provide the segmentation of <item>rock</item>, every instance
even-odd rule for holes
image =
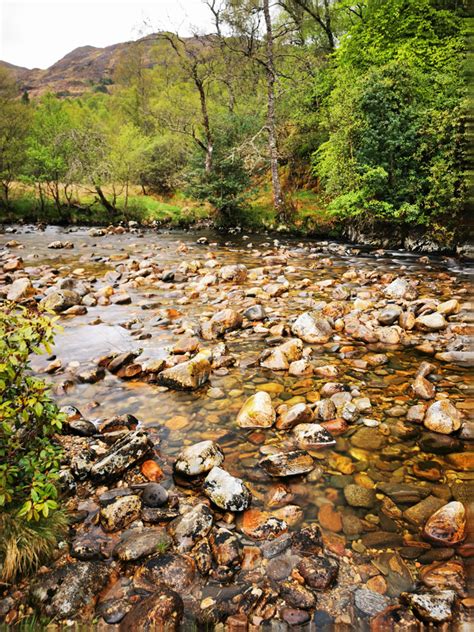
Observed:
[[[344,487],[344,495],[349,505],[355,507],[372,508],[376,501],[375,491],[372,489],[368,489],[359,485],[351,484]]]
[[[291,537],[291,544],[293,552],[306,557],[307,556],[312,557],[320,555],[323,549],[323,545],[321,533],[319,526],[317,524],[313,523],[294,532]]]
[[[455,469],[459,471],[469,471],[474,470],[474,451],[466,451],[464,452],[447,454],[446,458],[447,462]]]
[[[113,502],[101,508],[100,513],[101,523],[105,531],[112,532],[117,531],[124,528],[140,516],[141,504],[140,498],[135,495],[127,495],[116,498]]]
[[[291,328],[292,333],[303,341],[311,344],[324,343],[329,341],[333,333],[332,327],[328,320],[316,313],[312,312],[305,312],[299,316],[293,324]]]
[[[316,407],[317,414],[320,419],[324,421],[328,421],[336,418],[337,414],[336,404],[330,399],[321,399],[317,404],[317,409]]]
[[[285,600],[288,605],[293,607],[307,610],[316,606],[316,598],[313,593],[303,586],[295,582],[285,581],[279,585],[279,590],[281,598]]]
[[[453,589],[460,595],[464,594],[466,586],[466,574],[464,568],[463,563],[458,561],[437,561],[422,568],[420,575],[420,579],[423,584],[429,588],[440,590],[445,589]],[[455,549],[435,549],[427,553],[444,552],[452,557],[455,553]],[[421,562],[428,561],[425,554],[419,558]]]
[[[325,590],[334,584],[337,578],[339,569],[339,565],[335,559],[318,555],[314,557],[305,557],[298,563],[297,570],[304,579],[306,584],[315,590]]]
[[[96,426],[90,421],[81,418],[79,419],[73,419],[64,423],[64,431],[68,432],[74,435],[85,437],[90,437],[96,434],[97,432]]]
[[[422,527],[430,516],[444,505],[444,501],[432,495],[429,495],[418,503],[404,511],[403,516],[409,523]]]
[[[454,501],[445,505],[436,511],[427,521],[424,527],[423,532],[424,537],[432,542],[446,546],[451,546],[459,543],[464,540],[466,533],[466,512],[463,504],[458,501]]]
[[[187,353],[191,354],[197,352],[200,346],[199,340],[196,337],[186,336],[177,341],[172,349],[172,353],[177,354],[185,354]]]
[[[453,315],[459,312],[460,306],[459,301],[455,299],[451,299],[438,305],[437,311],[445,316]]]
[[[40,303],[44,309],[60,313],[73,306],[81,303],[81,297],[77,292],[65,289],[63,290],[53,291],[46,296]]]
[[[260,365],[265,368],[275,371],[280,371],[289,370],[290,365],[286,356],[281,348],[277,348],[271,351],[268,355],[264,354],[265,356],[260,361]]]
[[[133,584],[136,592],[141,592],[142,590],[151,591],[155,590],[156,584],[164,584],[169,588],[181,593],[187,592],[189,588],[195,580],[195,564],[192,558],[188,555],[183,555],[167,553],[161,553],[146,560],[135,572],[133,579]]]
[[[302,449],[325,448],[335,445],[336,442],[332,435],[324,428],[320,425],[316,423],[310,423],[308,424],[299,424],[293,429],[293,433],[297,446]]]
[[[314,414],[311,408],[306,403],[299,403],[301,404],[296,404],[288,409],[283,411],[279,416],[275,427],[280,430],[285,430],[290,429],[299,424],[306,424],[314,421]]]
[[[295,361],[290,364],[288,369],[289,375],[296,376],[308,376],[313,374],[313,367],[308,359],[305,358],[300,360]]]
[[[430,314],[424,314],[416,318],[415,323],[416,328],[422,331],[438,331],[447,328],[447,323],[443,315],[439,312],[435,312]]]
[[[332,504],[326,503],[321,506],[318,513],[318,519],[320,524],[323,529],[327,529],[331,531],[336,533],[342,531],[343,527],[341,514],[336,510]]]
[[[388,598],[376,592],[363,588],[359,588],[354,593],[354,603],[358,611],[365,616],[372,617],[378,614],[387,608],[390,602]]]
[[[355,434],[351,436],[350,440],[353,446],[364,450],[373,451],[377,451],[382,449],[386,445],[387,439],[377,428],[367,427],[363,427],[358,429]]]
[[[458,430],[461,425],[461,415],[453,404],[447,400],[438,400],[429,406],[424,419],[424,424],[429,430],[443,434],[449,434]]]
[[[210,531],[213,521],[213,514],[209,507],[203,503],[199,503],[169,524],[169,531],[173,537],[179,551],[189,551],[198,540],[206,536]]]
[[[300,626],[310,621],[310,617],[309,613],[303,610],[296,609],[292,608],[283,608],[280,614],[284,622],[285,622],[290,626]]]
[[[215,505],[227,511],[243,511],[248,508],[251,502],[251,493],[242,480],[231,475],[219,467],[213,467],[205,479],[203,486],[203,492]]]
[[[425,415],[426,409],[426,405],[422,404],[417,404],[412,406],[408,409],[407,416],[407,421],[418,423],[422,423]]]
[[[405,503],[409,504],[416,503],[425,498],[429,495],[429,488],[420,486],[402,483],[378,483],[378,489],[391,498],[395,503]]]
[[[191,359],[185,362],[180,363],[168,369],[161,371],[157,376],[157,380],[158,384],[177,390],[195,390],[201,387],[208,381],[211,371],[211,365],[208,358],[208,355],[201,352]]]
[[[242,515],[240,526],[242,532],[249,537],[256,540],[271,540],[278,537],[287,531],[287,525],[284,520],[279,519],[267,512],[256,509],[247,509]]]
[[[141,431],[129,432],[123,439],[116,442],[104,456],[92,465],[90,472],[91,477],[98,481],[106,481],[117,477],[144,457],[150,449],[150,444],[147,434]]]
[[[119,628],[120,632],[134,632],[138,630],[145,632],[152,632],[156,630],[166,630],[166,632],[178,632],[181,628],[181,623],[183,615],[183,602],[178,593],[170,589],[165,584],[158,584],[154,594],[139,603],[131,610],[128,613],[122,621]]]
[[[83,615],[83,609],[88,607],[92,611],[94,603],[100,592],[106,586],[111,570],[109,566],[101,562],[84,562],[70,563],[42,575],[32,583],[30,592],[32,601],[39,606],[50,617],[54,617],[60,620],[65,619],[72,619],[79,615]]]
[[[68,241],[64,242],[57,240],[48,244],[47,248],[52,249],[63,249],[65,248],[70,249],[74,248],[74,244],[72,242]]]
[[[265,457],[259,461],[259,465],[271,476],[280,477],[292,476],[305,473],[311,471],[314,467],[314,463],[312,458],[305,450],[297,450],[285,453],[279,453]]]
[[[416,377],[415,382],[411,385],[415,395],[420,398],[425,400],[429,400],[434,398],[436,394],[436,390],[433,384],[424,377],[420,375]]]
[[[8,287],[7,300],[16,302],[28,297],[33,291],[33,287],[29,278],[24,277],[16,280]]]
[[[270,427],[275,423],[276,415],[270,396],[266,391],[259,391],[247,399],[238,414],[237,419],[237,425],[241,428],[266,428]]]
[[[218,445],[212,441],[206,440],[185,448],[179,455],[174,465],[175,471],[182,475],[191,476],[196,476],[210,471],[213,467],[221,465],[224,460],[224,456]]]
[[[232,265],[223,266],[220,270],[219,275],[222,280],[227,281],[232,281],[235,283],[243,283],[247,278],[248,274],[247,267],[242,264],[236,264]]]
[[[401,598],[411,606],[417,617],[424,621],[441,624],[452,619],[453,615],[452,608],[456,598],[456,593],[452,590],[445,590],[431,593],[417,594],[419,593],[402,593]]]
[[[113,552],[114,556],[123,561],[134,561],[150,555],[158,550],[164,551],[171,546],[171,539],[164,529],[149,529],[134,529],[124,532],[121,537],[120,541],[115,547]]]
[[[265,320],[267,316],[264,308],[261,304],[256,304],[246,309],[243,314],[245,318],[251,321],[261,321]]]
[[[388,298],[397,299],[404,299],[411,300],[415,299],[417,294],[415,289],[410,283],[407,279],[399,277],[393,281],[385,288],[384,293]]]
[[[242,559],[242,554],[239,539],[236,534],[226,529],[221,528],[210,535],[210,542],[213,556],[219,566],[234,567],[239,567]]]
[[[399,320],[402,310],[400,306],[394,304],[392,305],[388,305],[380,311],[377,317],[378,322],[382,325],[387,326],[392,325]]]
[[[214,314],[210,320],[203,323],[201,329],[201,334],[204,340],[213,340],[224,335],[226,333],[238,329],[242,326],[243,318],[239,313],[231,309],[225,309]]]
[[[105,376],[105,371],[103,367],[93,365],[82,369],[77,375],[79,382],[83,383],[94,384],[102,380]]]
[[[388,548],[399,547],[403,545],[403,537],[398,533],[386,531],[376,531],[365,534],[361,539],[364,546],[369,549],[384,549]]]
[[[168,493],[166,489],[161,485],[157,483],[147,483],[143,489],[141,498],[144,505],[154,508],[157,507],[161,507],[167,503],[168,499]]]

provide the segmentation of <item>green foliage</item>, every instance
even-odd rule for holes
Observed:
[[[57,477],[61,451],[54,439],[54,434],[61,430],[63,418],[49,394],[45,383],[29,374],[29,356],[44,351],[50,352],[55,327],[54,320],[43,314],[5,304],[0,312],[0,508],[5,512],[15,514],[19,518],[31,522],[46,518],[58,509],[58,496]]]
[[[434,225],[448,221],[455,224],[463,207],[462,162],[462,101],[464,89],[460,71],[463,63],[463,39],[460,20],[453,11],[438,8],[432,0],[393,0],[383,3],[373,0],[368,5],[365,20],[350,30],[350,37],[345,38],[329,71],[332,86],[324,101],[325,122],[328,138],[315,153],[314,166],[332,200],[329,208],[342,217],[366,217],[369,221],[378,218],[405,223]]]
[[[202,151],[196,150],[193,155],[192,167],[187,174],[188,190],[192,197],[209,202],[217,211],[217,222],[225,226],[238,224],[241,211],[246,205],[250,177],[238,144],[249,122],[234,115],[220,118],[214,132],[214,144],[212,170],[206,170],[203,157]]]

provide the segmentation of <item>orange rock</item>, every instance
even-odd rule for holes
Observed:
[[[150,481],[157,482],[164,478],[164,474],[160,466],[154,461],[150,459],[143,462],[140,469],[142,474]]]
[[[337,533],[342,531],[342,519],[341,515],[331,504],[327,503],[322,506],[319,511],[318,517],[320,525],[323,529],[327,529],[333,532]]]
[[[188,425],[188,418],[183,416],[178,415],[178,416],[173,417],[165,422],[165,425],[171,430],[180,430],[184,428]]]
[[[382,595],[387,593],[388,587],[387,583],[383,575],[376,575],[372,577],[367,581],[367,588]]]
[[[346,547],[345,546],[346,542],[344,538],[335,534],[326,532],[322,535],[322,539],[325,547],[330,551],[336,555],[341,556],[347,555]]]

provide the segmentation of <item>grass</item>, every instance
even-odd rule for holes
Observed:
[[[65,513],[61,511],[55,511],[46,518],[42,518],[37,521],[27,521],[23,518],[18,518],[15,514],[4,511],[0,514],[0,577],[3,581],[8,582],[33,571],[53,553],[60,538],[66,533],[67,525],[67,518]]]
[[[75,198],[81,202],[70,209],[65,206],[58,210],[51,200],[46,200],[45,209],[41,210],[33,190],[29,187],[18,184],[12,192],[10,208],[6,210],[0,208],[0,220],[7,223],[24,222],[38,222],[62,225],[106,225],[133,220],[145,225],[155,222],[161,225],[173,228],[185,228],[206,220],[212,220],[215,216],[211,206],[187,198],[182,192],[176,192],[173,196],[167,197],[144,195],[138,187],[131,187],[126,209],[123,195],[117,197],[117,210],[112,216],[103,208],[92,193],[84,188],[75,189]],[[248,205],[235,216],[235,223],[249,230],[277,230],[283,228],[287,232],[298,234],[337,236],[337,229],[335,220],[324,208],[320,195],[310,189],[302,189],[286,194],[291,210],[288,226],[281,227],[273,206],[271,186],[268,182],[262,181],[250,192]],[[111,198],[111,191],[104,187],[104,192]]]

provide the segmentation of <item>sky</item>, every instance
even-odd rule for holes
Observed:
[[[0,60],[28,68],[47,68],[75,48],[86,45],[102,47],[136,38],[143,34],[144,23],[150,24],[146,32],[165,30],[177,31],[184,35],[189,34],[190,29],[209,32],[211,28],[210,12],[201,0],[157,0],[151,1],[131,0],[127,1],[121,0],[0,0]]]

